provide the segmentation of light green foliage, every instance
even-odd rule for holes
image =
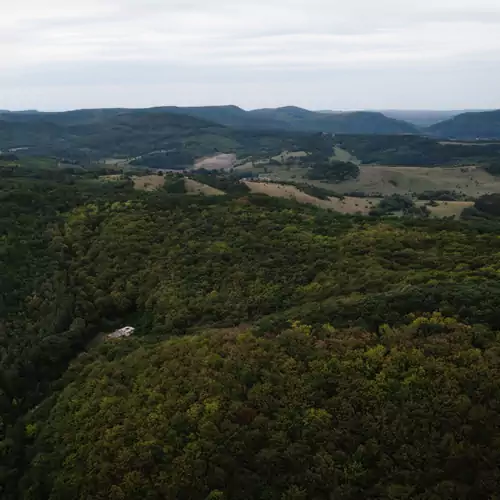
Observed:
[[[309,498],[326,499],[391,498],[405,490],[413,498],[434,498],[446,483],[454,498],[487,498],[495,495],[500,483],[500,474],[496,466],[500,455],[499,409],[485,401],[485,395],[500,392],[498,341],[491,339],[480,349],[474,348],[475,330],[434,314],[434,320],[445,323],[450,329],[422,337],[410,326],[397,331],[397,341],[389,348],[379,345],[376,335],[355,329],[332,333],[322,330],[305,337],[297,326],[270,339],[246,335],[236,340],[233,333],[222,332],[184,338],[141,349],[111,361],[104,348],[76,364],[34,448],[40,451],[23,481],[31,498],[42,498],[42,492],[50,492],[49,498],[105,498],[108,492],[120,488],[124,498],[215,499]],[[218,363],[207,362],[216,355]]]

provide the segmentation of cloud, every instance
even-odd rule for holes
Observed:
[[[465,75],[473,64],[491,65],[491,77],[499,77],[500,47],[500,6],[496,0],[422,0],[410,3],[397,0],[353,0],[337,4],[328,0],[185,0],[74,0],[70,2],[58,0],[18,0],[4,7],[0,23],[0,107],[22,107],[16,87],[42,88],[53,93],[57,87],[62,105],[79,106],[72,92],[76,86],[91,89],[122,85],[125,90],[133,85],[152,88],[177,83],[198,88],[200,75],[206,75],[217,88],[226,88],[221,95],[206,96],[209,103],[229,94],[226,87],[231,83],[245,90],[244,81],[237,81],[238,77],[252,80],[257,77],[269,80],[269,89],[285,75],[303,81],[305,93],[313,86],[306,78],[332,78],[332,74],[356,75],[361,71],[375,80],[393,78],[398,71],[411,72],[416,76],[432,72],[451,85],[451,73]],[[428,81],[424,87],[415,85],[409,89],[408,107],[412,106],[412,94],[430,95],[441,84]],[[248,95],[235,93],[236,103],[250,100]],[[380,94],[390,104],[391,97],[380,88]],[[471,108],[477,98],[469,88]],[[500,91],[493,91],[490,101],[498,100]],[[155,103],[163,104],[163,96],[157,95]],[[101,102],[100,96],[95,95],[95,102]],[[291,95],[296,101],[303,96]],[[442,68],[454,69],[443,73]]]

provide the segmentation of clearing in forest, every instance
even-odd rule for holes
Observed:
[[[299,202],[337,211],[346,214],[356,214],[354,213],[368,214],[372,208],[376,206],[380,200],[379,198],[364,198],[346,197],[342,198],[331,197],[325,201],[303,192],[295,186],[284,184],[260,182],[244,181],[253,193],[265,194],[269,196],[280,197],[288,199],[293,199]]]
[[[358,179],[348,181],[337,184],[329,184],[314,182],[309,183],[322,187],[329,188],[340,193],[348,193],[356,191],[371,194],[381,194],[385,196],[395,194],[419,193],[442,190],[455,191],[475,198],[488,193],[500,193],[500,178],[493,176],[480,167],[473,166],[448,168],[444,167],[414,167],[392,166],[370,166],[366,165],[360,167],[360,175]]]
[[[189,178],[185,178],[185,186],[187,194],[196,194],[194,195],[203,194],[209,196],[225,195],[224,192],[211,186],[204,184]]]
[[[159,175],[153,174],[154,175],[142,176],[134,176],[133,179],[135,189],[146,191],[153,191],[160,188],[164,185],[165,181],[164,177]]]
[[[213,156],[202,158],[195,162],[194,168],[199,169],[203,168],[209,170],[228,170],[232,168],[236,163],[236,154],[218,154]]]
[[[422,206],[427,205],[427,207],[430,211],[432,217],[439,218],[454,216],[454,217],[459,219],[464,209],[474,206],[474,202],[470,201],[438,201],[436,206],[429,206],[427,201],[418,201],[416,206]]]
[[[112,182],[118,181],[122,179],[124,175],[120,174],[111,174],[109,175],[100,176],[99,179],[103,181]]]

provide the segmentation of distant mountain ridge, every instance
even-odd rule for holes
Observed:
[[[423,135],[439,139],[473,140],[480,139],[500,139],[500,111],[472,112],[463,113],[426,128],[419,128],[407,122],[385,116],[382,112],[364,111],[331,113],[317,112],[293,106],[269,109],[244,110],[236,106],[178,107],[173,106],[142,109],[86,109],[61,112],[44,112],[32,111],[0,113],[0,149],[7,150],[11,148],[29,147],[32,154],[74,155],[90,158],[99,158],[117,155],[135,156],[156,150],[189,148],[197,154],[206,155],[214,152],[261,151],[271,144],[275,146],[296,144],[302,140],[298,135],[319,133],[366,136],[374,135],[389,136]]]
[[[227,126],[246,129],[276,129],[309,132],[372,134],[400,134],[417,133],[418,129],[414,126],[403,121],[389,118],[378,112],[350,112],[339,114],[326,114],[292,106],[277,108],[271,108],[246,111],[236,106],[208,106],[210,107],[166,108],[159,108],[166,111],[187,114],[212,121]]]
[[[15,122],[44,121],[61,125],[72,125],[98,123],[104,120],[126,114],[130,116],[135,114],[166,113],[173,115],[186,115],[216,124],[238,129],[269,130],[285,130],[303,132],[311,132],[369,134],[398,134],[417,133],[418,129],[414,126],[403,121],[389,118],[378,112],[355,111],[338,114],[326,114],[292,106],[278,108],[260,109],[248,111],[233,105],[221,106],[183,107],[170,106],[142,109],[111,108],[107,109],[86,109],[61,112],[10,112],[2,115],[2,119]]]
[[[460,114],[448,120],[436,124],[425,129],[427,134],[439,137],[445,138],[469,140],[484,139],[500,139],[500,110],[476,112],[468,112]]]

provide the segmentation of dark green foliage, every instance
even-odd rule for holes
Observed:
[[[498,159],[500,155],[500,143],[487,144],[477,143],[463,144],[459,143],[453,144],[443,144],[433,139],[412,135],[383,135],[377,136],[339,135],[335,137],[339,146],[353,154],[365,164],[374,164],[412,166],[434,166],[470,164],[472,162],[487,162]]]
[[[343,196],[339,194],[327,189],[309,184],[298,183],[294,183],[295,186],[305,193],[315,197],[322,200],[327,200],[331,197],[341,198],[339,197]]]
[[[269,340],[233,331],[177,340],[117,355],[108,347],[76,364],[48,419],[32,417],[26,426],[33,464],[21,482],[24,493],[33,499],[133,499],[154,498],[204,500],[208,498],[274,500],[302,498],[350,500],[388,498],[494,498],[500,487],[500,446],[500,411],[493,401],[500,393],[500,346],[494,332],[482,327],[471,328],[438,314],[414,318],[409,326],[400,330],[383,325],[377,335],[357,329],[337,331],[328,326],[314,331],[301,323]]]
[[[448,201],[462,201],[467,197],[454,191],[444,190],[437,190],[435,191],[425,191],[417,195],[417,198],[420,200]]]
[[[16,155],[12,153],[0,153],[0,163],[3,162],[15,162],[19,161],[19,157]]]
[[[478,211],[488,215],[496,216],[500,216],[500,194],[492,194],[488,195],[484,195],[477,199],[475,203],[475,207]]]
[[[23,146],[28,148],[22,155],[49,155],[69,158],[86,164],[107,157],[134,158],[139,157],[152,167],[166,168],[182,166],[192,158],[223,152],[244,156],[267,157],[276,155],[285,150],[290,151],[302,150],[302,143],[307,140],[307,134],[286,132],[276,130],[262,131],[234,130],[216,123],[184,114],[168,112],[160,108],[147,110],[88,110],[60,113],[12,114],[2,115],[0,121],[0,150]]]
[[[484,166],[484,169],[489,173],[496,176],[500,175],[500,161],[493,161],[488,163],[488,164]]]
[[[173,175],[170,174],[165,176],[165,183],[163,188],[167,193],[174,194],[185,194],[186,192],[185,180],[183,176]]]
[[[220,190],[227,194],[237,196],[248,194],[250,190],[246,184],[240,182],[240,176],[231,174],[227,174],[219,171],[210,171],[203,169],[198,169],[189,176],[197,181]]]
[[[183,170],[193,165],[195,158],[194,154],[189,152],[176,150],[176,151],[161,153],[161,152],[145,155],[133,160],[130,164],[134,166],[143,166],[158,169],[162,169]]]
[[[356,178],[359,176],[360,170],[358,166],[353,164],[354,163],[337,161],[332,160],[326,163],[315,164],[309,168],[305,177],[310,180],[318,180],[339,183],[347,180]]]
[[[499,223],[492,220],[470,222],[349,217],[275,198],[242,193],[236,178],[208,172],[197,174],[235,196],[211,197],[183,196],[183,178],[165,173],[165,188],[148,194],[134,191],[130,182],[99,182],[97,169],[73,166],[54,182],[56,167],[31,170],[24,165],[23,175],[0,179],[0,495],[4,500],[129,499],[269,499],[494,498],[498,491],[500,371],[498,332],[500,328],[500,254]],[[137,327],[133,339],[97,345],[100,334],[128,324]],[[414,213],[412,200],[393,198],[385,202],[388,209]]]
[[[417,133],[417,128],[403,121],[390,118],[380,113],[373,112],[321,113],[291,106],[274,109],[263,109],[246,111],[235,106],[209,106],[205,107],[175,108],[161,108],[169,112],[189,115],[239,129],[275,129],[314,132],[335,133],[384,134]]]
[[[410,212],[414,213],[415,206],[412,199],[402,195],[396,194],[389,196],[382,199],[377,207],[372,211],[372,215],[390,215],[399,212],[406,214]]]
[[[417,133],[417,128],[406,122],[389,118],[381,113],[373,112],[320,113],[296,107],[291,106],[275,109],[263,109],[250,112],[252,118],[258,117],[269,122],[275,123],[276,127],[289,130],[296,130],[338,134],[338,133],[351,134],[392,134]]]
[[[500,109],[495,111],[477,112],[471,112],[463,113],[445,121],[436,124],[425,130],[432,135],[446,138],[465,139],[474,140],[479,138],[484,139],[500,139]]]

